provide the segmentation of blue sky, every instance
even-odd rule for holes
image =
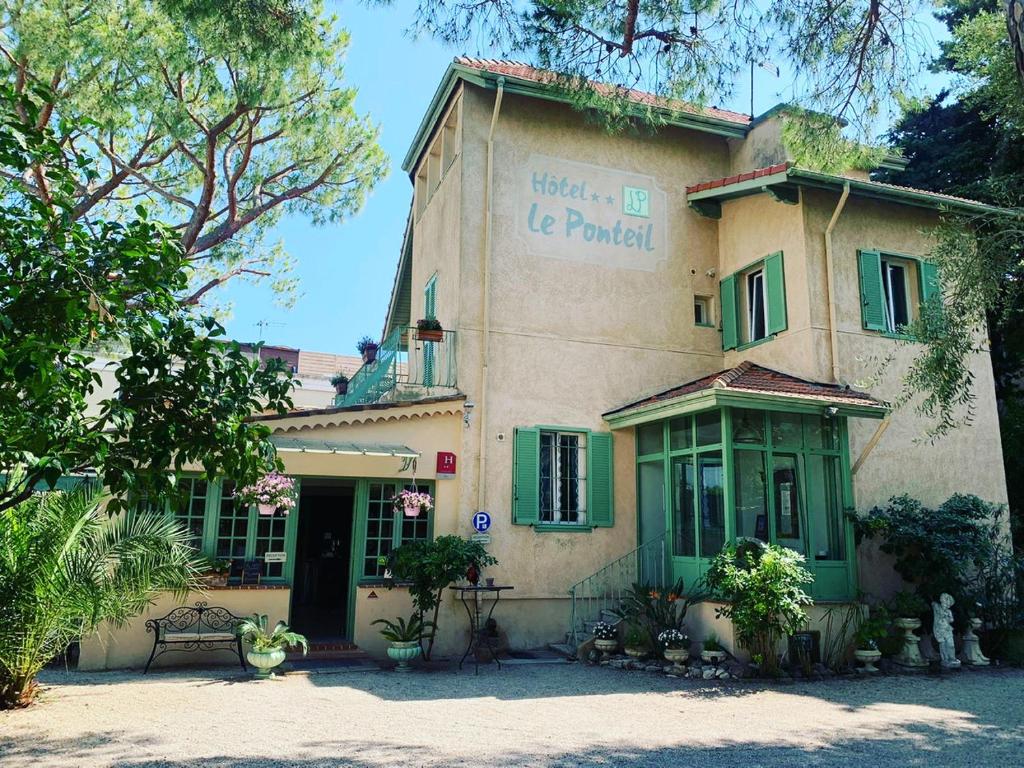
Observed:
[[[355,355],[355,342],[364,335],[380,335],[413,188],[399,164],[451,58],[465,51],[449,49],[426,37],[412,40],[403,32],[412,19],[413,0],[399,0],[389,8],[370,8],[352,0],[328,1],[328,7],[352,35],[346,63],[347,81],[358,89],[357,107],[381,126],[380,143],[390,159],[391,172],[376,188],[359,214],[337,226],[314,227],[301,217],[284,218],[271,236],[283,240],[296,265],[300,296],[291,309],[276,307],[270,287],[235,282],[218,298],[234,305],[225,325],[231,337],[241,340],[263,339],[269,344],[279,344],[308,350]],[[784,69],[781,79],[759,68],[755,72],[755,113],[760,113],[786,97],[788,74]],[[719,106],[746,113],[750,107],[748,76],[742,77],[733,95]],[[925,23],[936,36],[945,30],[930,18]]]

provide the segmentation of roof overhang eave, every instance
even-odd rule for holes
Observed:
[[[488,89],[496,88],[499,79],[504,81],[504,92],[568,104],[568,99],[555,88],[547,84],[506,74],[487,71],[454,62],[447,69],[417,130],[412,143],[403,160],[402,170],[411,175],[415,165],[423,151],[429,136],[448,100],[460,80]],[[745,138],[749,131],[748,126],[709,116],[651,105],[650,108],[665,117],[667,124],[733,138]],[[648,108],[638,104],[629,108],[636,117],[644,114]]]
[[[602,416],[612,429],[619,429],[725,406],[766,410],[780,410],[799,413],[822,414],[829,408],[835,408],[837,416],[882,419],[890,412],[890,408],[883,404],[874,405],[848,402],[840,398],[809,397],[779,393],[759,392],[721,388],[711,388],[697,392],[607,413]]]
[[[935,210],[948,210],[973,213],[1002,214],[1010,213],[1005,209],[973,201],[954,199],[932,193],[893,188],[871,182],[796,168],[790,168],[785,171],[757,178],[687,194],[687,202],[692,208],[696,204],[719,203],[729,200],[762,193],[778,195],[795,187],[818,188],[840,193],[847,183],[855,196]]]

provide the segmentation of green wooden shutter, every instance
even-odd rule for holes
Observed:
[[[602,527],[610,527],[614,525],[613,508],[613,484],[612,435],[608,433],[590,433],[587,450],[588,472],[588,522],[592,525]]]
[[[514,435],[513,500],[513,524],[530,525],[537,523],[539,519],[539,487],[540,481],[539,472],[540,430],[536,428],[516,428]]]
[[[731,275],[722,279],[720,284],[721,296],[721,316],[723,349],[728,350],[736,348],[738,343],[737,303],[736,288],[736,275]]]
[[[934,296],[941,295],[941,285],[938,266],[932,262],[924,261],[919,263],[920,269],[921,291],[922,303],[926,303]]]
[[[885,304],[882,277],[880,254],[876,251],[863,251],[858,252],[863,327],[868,330],[886,331],[885,316]]]
[[[783,253],[778,252],[767,257],[764,264],[765,286],[765,297],[767,308],[767,334],[772,335],[787,329],[787,315]]]

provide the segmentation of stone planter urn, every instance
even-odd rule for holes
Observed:
[[[677,673],[684,672],[683,663],[687,661],[690,655],[689,650],[685,648],[666,648],[663,653],[665,659],[673,664],[673,671]]]
[[[602,659],[608,659],[618,648],[618,641],[614,639],[596,639],[594,642],[595,647],[602,652]]]
[[[645,648],[628,646],[624,648],[626,654],[632,658],[637,659],[642,658],[647,655],[647,651]]]
[[[247,661],[257,670],[255,674],[257,679],[266,679],[270,677],[273,669],[280,665],[286,659],[286,651],[282,648],[275,648],[262,651],[253,650],[249,650],[246,655]]]
[[[703,650],[701,653],[702,660],[707,663],[717,665],[723,662],[726,657],[726,652],[721,650]]]
[[[962,636],[963,645],[960,657],[961,661],[965,664],[973,666],[988,666],[992,662],[981,652],[979,639],[976,634],[976,630],[980,629],[983,623],[981,619],[972,617],[969,621],[969,627]]]
[[[422,649],[419,641],[397,642],[392,642],[387,650],[387,655],[393,660],[397,662],[395,672],[409,672],[412,668],[409,663],[419,656]]]
[[[921,627],[921,619],[913,618],[896,618],[895,625],[905,633],[903,647],[898,655],[894,658],[894,662],[904,667],[917,668],[927,667],[928,663],[921,655],[919,647],[920,640],[914,631]]]
[[[862,671],[868,673],[877,673],[879,671],[875,664],[881,657],[881,652],[876,649],[859,649],[854,652],[855,659],[862,664]]]

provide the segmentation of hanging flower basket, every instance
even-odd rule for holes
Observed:
[[[406,517],[417,517],[421,514],[428,513],[433,507],[433,501],[431,496],[426,493],[420,493],[415,491],[403,490],[392,499],[394,505],[396,509],[402,509]]]
[[[297,498],[294,479],[272,471],[258,480],[253,484],[242,488],[236,493],[236,498],[240,504],[247,506],[256,505],[261,516],[272,516],[278,512],[286,515],[296,506]]]

